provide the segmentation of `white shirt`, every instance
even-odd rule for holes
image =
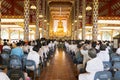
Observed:
[[[92,59],[87,62],[86,71],[90,73],[88,77],[88,80],[94,80],[95,73],[99,71],[103,71],[104,70],[103,63],[97,56],[96,58]]]
[[[33,51],[33,46],[29,46],[29,50],[32,51]]]
[[[43,63],[43,48],[42,47],[40,48],[38,53],[42,60]]]
[[[84,67],[86,63],[90,58],[88,54],[88,50],[81,50],[81,54],[83,55],[83,67]]]
[[[10,46],[6,45],[5,46],[4,45],[2,49],[4,50],[5,49],[10,49],[11,50]]]
[[[116,51],[117,54],[120,54],[120,49],[119,47]]]
[[[32,52],[29,52],[27,59],[27,60],[31,60],[35,61],[36,67],[38,66],[40,62],[40,58],[39,54],[35,51],[30,51]],[[31,68],[32,68],[32,67],[31,66]]]
[[[8,76],[3,72],[0,72],[0,80],[10,80]]]
[[[110,57],[108,51],[99,51],[101,52],[97,53],[97,57],[98,57],[103,61],[109,61],[110,59]]]

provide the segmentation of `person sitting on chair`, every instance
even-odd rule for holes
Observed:
[[[116,51],[116,54],[120,55],[120,44],[119,42],[119,46]]]
[[[96,55],[96,50],[92,48],[93,49],[89,49],[88,52],[88,54],[91,59],[87,62],[86,67],[86,72],[88,73],[80,74],[79,76],[79,80],[94,80],[94,76],[96,72],[101,71],[105,70],[104,69],[103,65],[102,60],[99,59]]]
[[[0,66],[0,80],[10,80],[8,76],[6,75],[7,71],[7,68],[3,66]]]
[[[16,46],[16,47],[11,50],[11,55],[16,55],[20,57],[21,59],[22,57],[24,54],[24,53],[21,47],[21,43],[19,41]]]

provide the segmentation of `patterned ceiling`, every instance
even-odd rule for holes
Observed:
[[[68,18],[70,15],[71,10],[72,12],[72,8],[74,4],[76,5],[75,1],[78,1],[76,0],[46,0],[46,4],[50,5],[49,6],[50,13],[53,18],[58,18],[60,13],[60,7],[61,9],[61,15],[63,15],[63,17]],[[120,16],[120,0],[99,0],[99,16]],[[24,0],[3,0],[2,5],[2,15],[20,15],[20,16],[24,15]],[[31,21],[36,21],[34,20],[35,18],[35,12],[37,11],[33,10],[30,10],[30,15]],[[92,15],[92,11],[87,11],[87,19],[91,17]],[[92,8],[92,0],[86,0],[86,2],[87,4],[85,5],[90,5]],[[34,5],[32,4],[36,5],[36,0],[30,0],[30,5]],[[82,13],[82,0],[80,0],[80,4],[79,9],[80,9],[80,13]],[[41,0],[40,7],[40,12],[42,9],[42,1],[44,0]],[[86,21],[89,22],[91,21]]]

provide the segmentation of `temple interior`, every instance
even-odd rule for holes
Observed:
[[[41,70],[40,77],[33,78],[34,74],[34,73],[29,74],[31,80],[83,80],[82,78],[78,78],[79,74],[77,70],[78,69],[78,65],[72,61],[74,57],[73,56],[74,56],[70,49],[68,51],[65,41],[68,41],[67,45],[70,44],[68,45],[74,44],[74,41],[82,42],[88,41],[87,43],[89,43],[89,41],[105,41],[113,42],[114,49],[113,50],[114,54],[120,43],[120,0],[0,0],[0,44],[4,46],[5,41],[12,43],[22,41],[26,41],[24,42],[29,43],[29,41],[40,40],[41,46],[45,45],[43,43],[48,41],[49,40],[58,42],[53,50],[49,51],[47,51],[51,54],[49,59],[47,62],[45,61],[46,67],[43,63],[42,65],[42,69]],[[36,41],[36,45],[38,43],[40,43]],[[12,51],[13,46],[10,50]],[[0,49],[2,55],[2,48],[1,50]],[[73,41],[71,42],[69,44],[69,41]],[[103,79],[98,79],[101,80]],[[107,79],[110,80],[112,79]],[[72,53],[72,57],[71,56]]]

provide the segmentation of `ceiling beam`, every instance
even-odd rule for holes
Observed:
[[[62,2],[58,1],[60,2],[50,2],[49,5],[51,7],[72,7],[72,3],[70,2]]]
[[[103,6],[99,9],[99,13],[104,12],[102,11],[108,9],[108,14],[105,15],[110,16],[112,16],[112,13],[116,11],[118,8],[113,11],[111,8],[111,7],[119,2],[120,2],[120,0],[113,0],[115,1],[111,0],[109,1]]]
[[[10,15],[11,15],[15,14],[14,10],[15,8],[22,12],[24,11],[24,8],[15,2],[19,0],[11,0],[13,1],[9,0],[4,0],[9,3],[10,3],[12,7],[8,10],[11,11]]]

